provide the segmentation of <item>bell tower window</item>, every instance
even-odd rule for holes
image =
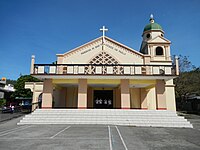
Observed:
[[[156,48],[156,55],[163,55],[163,48],[159,46],[159,47]]]
[[[151,35],[148,33],[146,36],[147,39],[149,39]]]

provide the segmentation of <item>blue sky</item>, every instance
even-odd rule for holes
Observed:
[[[65,52],[71,49],[81,45],[102,35],[102,34],[99,30],[104,24],[109,30],[105,35],[136,50],[139,50],[142,39],[141,37],[144,26],[149,23],[149,17],[152,12],[154,15],[155,21],[161,25],[165,32],[165,37],[171,41],[172,41],[171,50],[172,54],[188,56],[191,62],[196,66],[200,66],[199,56],[200,58],[200,26],[200,0],[140,0],[136,1],[132,0],[0,0],[0,50],[1,54],[0,69],[0,77],[5,77],[11,79],[17,79],[20,74],[29,74],[30,70],[30,58],[33,53],[36,57],[36,63],[51,63],[56,60],[56,54]]]

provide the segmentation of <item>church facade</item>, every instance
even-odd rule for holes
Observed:
[[[57,62],[53,64],[35,64],[35,57],[32,55],[31,64],[31,75],[43,81],[42,100],[42,108],[69,108],[86,109],[90,108],[95,109],[101,108],[106,109],[137,109],[160,110],[176,110],[175,99],[175,94],[173,80],[179,74],[178,59],[176,58],[173,64],[170,52],[170,44],[171,42],[164,37],[164,32],[159,24],[155,23],[153,17],[151,16],[149,24],[145,26],[142,36],[143,38],[140,51],[137,51],[110,38],[105,35],[105,27],[102,28],[103,36],[102,36],[63,54],[57,54]],[[37,102],[37,98],[35,97],[33,102]]]

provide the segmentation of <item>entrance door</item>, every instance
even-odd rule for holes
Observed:
[[[93,95],[94,99],[93,100],[94,108],[104,109],[108,109],[113,108],[113,90],[94,90],[94,97]]]

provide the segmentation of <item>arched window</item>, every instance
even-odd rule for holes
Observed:
[[[163,48],[159,46],[159,47],[156,48],[156,55],[163,55]]]

